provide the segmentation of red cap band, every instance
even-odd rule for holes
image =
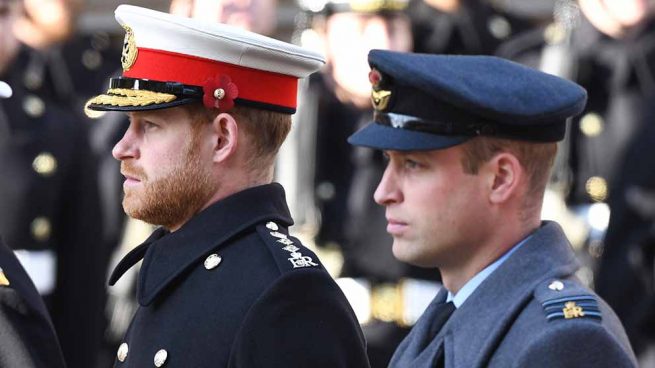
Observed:
[[[266,71],[248,68],[203,58],[166,51],[143,48],[138,48],[138,57],[129,70],[123,73],[123,77],[154,80],[164,82],[177,82],[189,85],[203,86],[207,79],[222,75],[228,75],[238,88],[238,98],[268,104],[281,106],[295,109],[297,100],[297,77]]]

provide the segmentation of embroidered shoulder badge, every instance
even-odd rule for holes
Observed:
[[[602,319],[602,318],[597,301],[592,295],[580,295],[556,299],[541,303],[548,321],[559,319],[590,318]]]
[[[290,256],[289,260],[293,266],[293,268],[299,268],[315,266],[319,266],[310,256],[306,256],[299,252],[301,249],[293,244],[293,242],[286,234],[276,231],[280,229],[277,224],[273,222],[269,222],[265,225],[267,229],[272,230],[268,233],[273,237],[276,238],[276,242],[280,243],[283,246],[280,248],[288,252],[289,252]]]
[[[591,292],[578,283],[565,280],[555,280],[543,284],[535,290],[535,296],[541,304],[548,321],[563,319],[568,320],[582,318],[592,318],[600,321],[602,318],[597,297]]]
[[[578,282],[570,280],[549,280],[540,284],[535,290],[534,295],[546,314],[546,318],[549,322],[558,319],[570,320],[580,318],[589,318],[601,321],[602,317],[598,303],[598,299],[596,295]]]

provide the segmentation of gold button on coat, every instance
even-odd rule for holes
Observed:
[[[31,229],[32,235],[36,240],[40,241],[44,241],[49,239],[51,234],[51,224],[48,218],[44,217],[37,217],[32,221],[31,225]]]
[[[583,133],[584,134],[589,137],[593,137],[597,136],[601,134],[604,128],[604,123],[603,119],[599,114],[595,113],[588,113],[581,118],[580,123],[580,128]]]
[[[168,354],[166,350],[165,349],[161,349],[155,354],[154,359],[154,365],[158,368],[162,367],[166,362]]]
[[[23,109],[26,114],[30,117],[35,118],[41,117],[45,112],[46,107],[44,101],[40,98],[34,95],[28,95],[23,101]]]
[[[212,254],[208,256],[204,262],[204,267],[208,270],[214,269],[215,268],[221,263],[222,259],[222,257],[216,254]]]
[[[606,180],[601,177],[595,176],[588,179],[585,184],[585,188],[587,193],[591,199],[597,202],[601,202],[607,199],[608,193],[608,185]]]
[[[55,157],[51,153],[47,152],[43,152],[36,156],[32,163],[32,168],[33,166],[34,171],[43,176],[51,176],[56,171],[57,167],[57,161]]]
[[[119,347],[117,353],[117,358],[119,362],[124,362],[127,357],[129,349],[128,344],[126,343],[122,343]]]

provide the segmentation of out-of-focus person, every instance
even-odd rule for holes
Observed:
[[[78,19],[85,7],[84,0],[21,0],[24,10],[13,28],[17,38],[31,49],[38,50],[40,59],[33,61],[26,83],[36,88],[48,83],[53,84],[51,93],[63,104],[69,104],[76,112],[80,111],[87,99],[103,87],[113,71],[119,68],[115,57],[120,55],[120,45],[115,42],[107,31],[102,29],[85,29],[83,34],[78,28]],[[53,81],[46,81],[49,77]]]
[[[639,248],[649,242],[648,229],[652,220],[642,207],[647,199],[635,201],[635,193],[649,187],[647,173],[640,169],[642,162],[635,161],[637,157],[647,166],[651,159],[646,150],[642,155],[635,150],[648,146],[651,122],[644,112],[648,110],[655,88],[655,21],[652,2],[647,0],[580,0],[576,1],[557,1],[555,8],[555,22],[509,42],[501,48],[500,55],[532,65],[575,81],[585,87],[589,93],[588,105],[582,115],[573,119],[569,135],[562,148],[563,155],[557,159],[561,162],[558,178],[560,191],[571,211],[575,216],[573,233],[578,233],[577,240],[572,240],[586,266],[580,276],[611,305],[623,323],[638,356],[652,343],[653,326],[647,320],[652,317],[646,312],[652,293],[649,278],[643,275],[649,261]]]
[[[412,22],[412,29],[414,44],[413,51],[422,53],[455,54],[481,54],[492,55],[501,44],[513,36],[533,27],[535,13],[543,13],[543,0],[526,2],[533,5],[523,4],[514,9],[517,4],[507,4],[503,7],[493,6],[495,2],[487,0],[411,0],[407,12]]]
[[[652,209],[654,204],[652,195],[655,185],[651,169],[655,163],[652,146],[654,141],[652,98],[655,94],[655,30],[654,3],[648,0],[604,1],[580,0],[580,8],[597,31],[595,41],[586,51],[593,57],[592,68],[580,70],[595,89],[590,95],[592,105],[585,118],[579,122],[578,157],[580,174],[575,177],[588,183],[594,179],[603,184],[601,194],[606,198],[592,198],[609,204],[610,217],[605,236],[597,250],[600,257],[594,280],[597,292],[614,308],[624,324],[642,366],[652,366],[655,361],[655,292],[653,275],[655,214]],[[588,129],[595,123],[600,129]],[[596,74],[603,71],[605,80]]]
[[[226,24],[246,30],[265,35],[273,35],[277,25],[277,0],[172,0],[170,6],[170,14]]]
[[[643,117],[644,123],[636,136],[631,140],[621,161],[612,190],[609,194],[608,201],[611,211],[611,216],[604,243],[604,249],[596,274],[596,287],[599,294],[603,295],[616,308],[634,347],[642,367],[655,367],[655,181],[655,174],[653,170],[655,153],[655,125],[651,124],[655,116],[655,110],[650,105]]]
[[[0,366],[7,368],[64,368],[65,365],[58,341],[49,315],[42,299],[31,280],[12,251],[0,240],[0,324],[2,328],[0,335]],[[0,90],[0,99],[3,94]]]
[[[2,328],[0,335],[0,366],[8,368],[21,368],[25,367],[44,368],[64,368],[65,366],[58,340],[49,315],[41,297],[33,283],[16,257],[13,251],[6,246],[0,236],[0,324]],[[6,82],[0,80],[0,99],[9,98],[14,92]],[[9,4],[0,4],[0,14],[11,14],[10,10],[4,7]],[[6,116],[0,114],[0,126],[6,125]],[[5,132],[0,129],[0,141]],[[0,45],[6,46],[3,41]]]
[[[123,207],[129,216],[160,226],[147,240],[124,257],[111,274],[110,285],[116,282],[126,271],[143,259],[137,282],[138,309],[116,354],[115,367],[174,366],[273,367],[366,367],[365,342],[355,316],[342,293],[315,255],[287,232],[293,222],[286,205],[284,189],[272,181],[276,153],[289,130],[296,104],[297,80],[312,73],[325,63],[321,55],[296,46],[222,24],[176,16],[123,4],[116,9],[116,19],[126,31],[122,76],[111,80],[108,91],[90,100],[87,108],[94,111],[121,111],[128,114],[131,123],[112,153],[121,163],[121,172],[125,177]]]
[[[301,42],[312,42],[327,54],[327,64],[321,73],[312,77],[302,95],[304,99],[297,118],[304,123],[313,122],[313,130],[308,130],[300,141],[305,145],[297,150],[304,168],[300,171],[311,179],[313,198],[304,198],[305,208],[309,202],[316,206],[318,213],[315,240],[320,249],[338,250],[343,261],[340,267],[335,267],[335,275],[357,313],[367,340],[368,355],[372,367],[386,367],[395,348],[424,309],[438,287],[438,276],[394,260],[390,250],[391,238],[383,231],[384,211],[369,200],[383,171],[384,161],[379,152],[348,146],[346,138],[370,119],[373,111],[370,101],[370,86],[366,56],[369,50],[376,48],[410,52],[412,48],[411,22],[405,11],[408,5],[406,1],[349,1],[303,2],[302,6],[309,11],[312,26],[301,35]]]
[[[13,249],[45,300],[69,367],[93,367],[102,336],[105,268],[105,249],[100,245],[102,231],[94,157],[90,152],[87,127],[81,114],[75,114],[64,95],[59,94],[61,85],[57,68],[50,68],[49,50],[41,37],[39,42],[25,41],[21,38],[32,2],[13,0],[2,0],[2,45],[0,79],[7,81],[14,91],[11,97],[0,101],[0,178],[0,230],[7,245]],[[55,7],[59,2],[43,2],[46,8]],[[36,38],[37,31],[31,28],[30,35]]]

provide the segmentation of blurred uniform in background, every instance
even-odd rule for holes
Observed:
[[[62,368],[65,366],[58,340],[49,315],[41,297],[33,283],[16,257],[13,251],[6,246],[0,236],[0,324],[2,328],[0,335],[0,366],[7,368],[40,367]],[[11,97],[13,91],[7,83],[0,81],[0,99]],[[1,4],[0,11],[11,14],[8,8],[1,8],[5,4]],[[7,51],[5,43],[0,43],[1,51]],[[0,121],[6,117],[0,114]]]
[[[417,268],[397,261],[391,253],[391,238],[384,230],[384,211],[370,199],[384,171],[384,161],[381,153],[362,147],[352,147],[346,143],[346,138],[371,119],[370,84],[368,77],[367,52],[373,48],[401,51],[470,54],[492,53],[503,40],[526,27],[531,26],[530,22],[479,1],[421,1],[369,1],[307,1],[300,4],[312,15],[311,30],[303,33],[300,40],[303,44],[314,43],[327,54],[328,63],[323,73],[312,77],[304,95],[306,99],[313,102],[302,105],[297,117],[304,122],[315,120],[313,137],[307,131],[302,142],[315,142],[314,156],[305,154],[312,150],[311,143],[298,150],[305,163],[303,172],[313,176],[312,198],[303,197],[304,203],[314,202],[318,212],[316,241],[321,247],[340,249],[344,265],[335,273],[359,316],[368,340],[369,357],[374,368],[386,366],[395,348],[427,305],[439,287],[437,271]],[[312,214],[305,206],[302,210],[310,222]],[[307,124],[302,129],[310,130]]]
[[[20,264],[14,253],[0,240],[0,324],[2,328],[0,335],[0,366],[7,368],[64,368],[65,366],[55,331],[45,306],[33,283]]]
[[[567,233],[578,250],[578,256],[586,266],[579,275],[589,285],[595,286],[599,295],[606,299],[622,320],[637,354],[645,349],[645,335],[653,333],[644,331],[647,305],[650,301],[643,295],[652,295],[652,275],[643,278],[644,269],[652,268],[651,260],[640,251],[641,247],[649,242],[648,233],[653,220],[643,208],[648,202],[642,190],[649,187],[649,173],[638,168],[652,166],[652,156],[645,151],[650,141],[652,120],[644,116],[655,90],[655,22],[651,3],[647,0],[595,0],[563,1],[555,3],[555,22],[517,37],[502,46],[498,54],[575,81],[585,87],[590,95],[584,113],[573,119],[554,173],[559,192],[575,217],[570,220]]]
[[[655,91],[655,19],[653,15],[653,3],[647,0],[606,1],[599,5],[595,0],[579,1],[584,14],[597,30],[595,38],[585,37],[590,44],[580,56],[593,59],[591,68],[580,70],[580,77],[593,84],[596,94],[594,104],[580,122],[579,157],[579,187],[585,179],[587,194],[595,201],[593,187],[588,184],[593,180],[606,179],[607,187],[601,187],[611,212],[610,220],[601,250],[595,282],[597,292],[611,305],[623,322],[642,366],[654,365],[653,352],[655,345],[655,291],[653,287],[654,211],[653,190],[655,186],[652,168],[655,164],[653,149],[654,136],[652,99]],[[599,130],[588,130],[590,118],[598,119]],[[599,73],[605,74],[604,78],[599,77]]]
[[[502,7],[493,6],[494,1],[480,0],[411,0],[408,10],[408,14],[412,21],[412,28],[414,43],[414,52],[425,53],[454,54],[475,54],[490,55],[494,53],[499,45],[506,40],[532,27],[535,13],[542,12],[543,0],[528,2],[531,4],[513,4]]]
[[[87,125],[81,114],[74,113],[74,88],[67,79],[72,72],[67,69],[59,47],[53,46],[67,38],[71,29],[67,26],[73,17],[65,1],[4,1],[0,2],[3,9],[2,27],[3,47],[0,79],[6,80],[13,88],[13,97],[0,101],[0,184],[0,230],[8,246],[15,250],[19,259],[45,299],[69,367],[93,367],[102,335],[107,250],[103,245],[95,160],[89,148]],[[41,27],[47,21],[53,24]]]
[[[306,134],[302,140],[306,146],[298,150],[306,169],[301,171],[308,176],[312,175],[311,192],[315,197],[308,200],[315,204],[318,211],[316,242],[322,248],[337,249],[343,258],[342,267],[336,267],[335,275],[358,316],[366,337],[369,358],[372,367],[386,367],[395,349],[438,288],[434,272],[412,272],[419,270],[394,260],[390,250],[391,240],[381,223],[385,221],[384,212],[369,199],[383,171],[384,163],[381,155],[371,150],[351,147],[346,141],[347,137],[371,119],[370,86],[366,54],[373,48],[409,51],[412,46],[411,24],[405,12],[407,1],[338,1],[300,4],[310,12],[312,27],[301,36],[304,46],[312,42],[327,55],[327,64],[322,73],[311,78],[307,89],[303,91],[303,103],[296,118],[313,129],[313,136]]]
[[[227,24],[242,29],[265,35],[272,35],[276,29],[277,23],[277,0],[172,0],[170,6],[170,13],[176,15]]]
[[[627,148],[609,196],[608,202],[612,212],[605,240],[604,249],[596,276],[596,288],[614,307],[622,320],[642,367],[655,367],[655,180],[654,159],[655,155],[655,111],[651,105],[643,119],[644,124]]]

